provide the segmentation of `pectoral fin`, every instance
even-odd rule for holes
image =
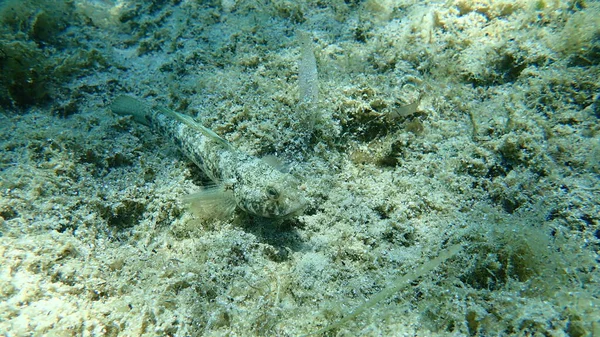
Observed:
[[[189,208],[194,214],[203,218],[210,217],[215,217],[223,219],[232,215],[235,210],[236,206],[232,191],[226,190],[224,184],[220,184],[212,187],[205,188],[197,192],[188,195],[183,198],[184,202],[189,205]]]

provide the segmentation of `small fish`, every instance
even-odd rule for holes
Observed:
[[[280,218],[300,213],[306,202],[301,190],[300,182],[290,174],[282,172],[268,162],[234,149],[231,144],[209,129],[198,123],[189,116],[181,114],[160,106],[152,107],[135,98],[126,95],[117,97],[111,105],[111,109],[115,114],[132,117],[135,121],[154,128],[175,142],[184,154],[200,168],[214,182],[215,186],[187,196],[185,199],[192,207],[211,208],[213,212],[229,215],[237,208],[255,215],[268,218]]]

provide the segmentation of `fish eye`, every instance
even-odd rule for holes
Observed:
[[[278,191],[278,190],[271,186],[272,187],[267,187],[266,191],[269,198],[274,199],[278,199],[280,195]]]

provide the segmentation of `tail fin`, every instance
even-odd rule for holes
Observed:
[[[111,109],[113,113],[123,116],[131,115],[136,122],[146,125],[150,125],[149,116],[150,118],[151,109],[145,104],[141,101],[135,98],[123,95],[116,98],[111,105]]]
[[[151,122],[152,113],[159,113],[176,120],[199,132],[223,145],[228,149],[232,149],[232,146],[224,139],[211,130],[207,128],[195,121],[189,116],[181,114],[161,106],[157,106],[153,108],[147,105],[143,102],[130,96],[123,95],[116,98],[111,105],[111,109],[113,113],[123,116],[131,115],[136,122],[149,126],[150,126]]]

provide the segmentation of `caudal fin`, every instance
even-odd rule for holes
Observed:
[[[116,98],[111,105],[111,109],[113,113],[123,116],[132,116],[135,121],[145,125],[149,125],[150,123],[149,119],[151,111],[149,107],[141,101],[135,98],[123,95]]]

